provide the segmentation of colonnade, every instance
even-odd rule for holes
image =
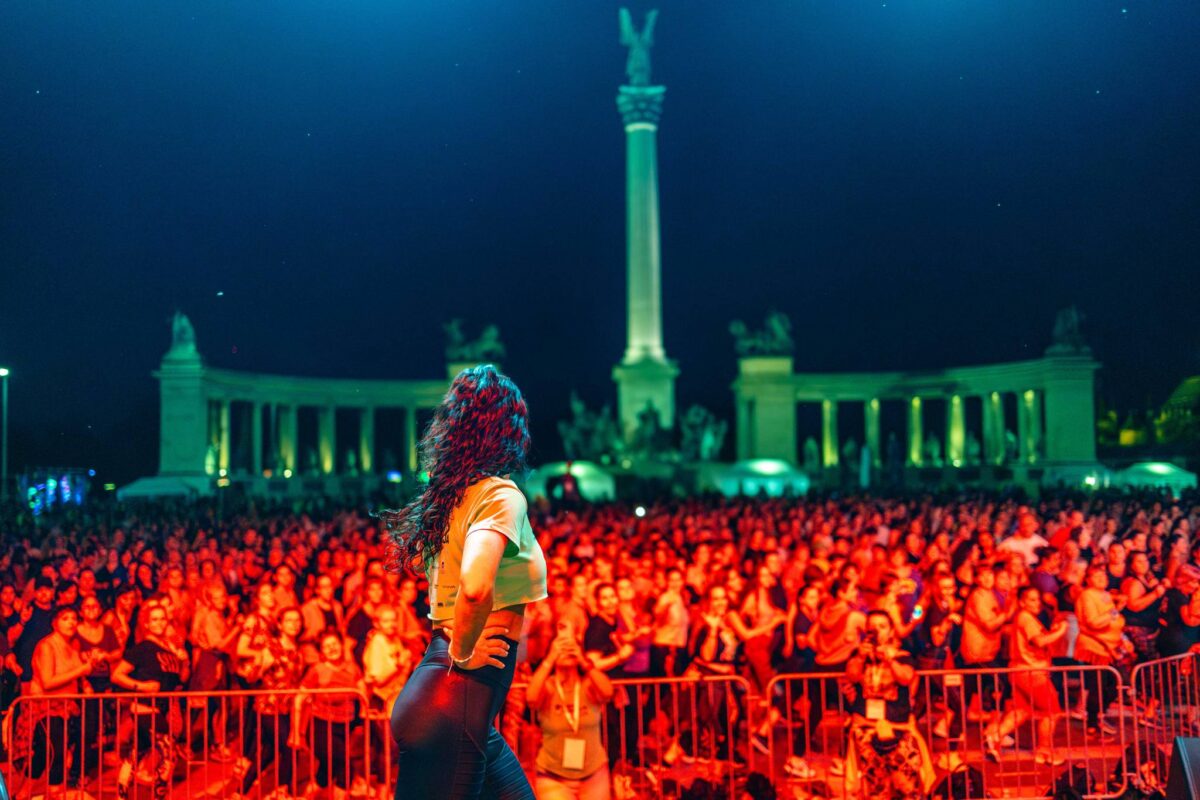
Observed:
[[[296,377],[215,369],[205,366],[194,347],[172,348],[154,374],[160,384],[160,476],[239,478],[289,478],[307,471],[301,446],[301,417],[304,409],[316,409],[316,474],[339,476],[338,410],[351,409],[357,414],[357,440],[350,449],[355,455],[357,473],[369,475],[381,471],[377,448],[377,416],[386,409],[402,409],[404,422],[404,466],[409,473],[417,471],[418,413],[436,407],[446,390],[447,380],[361,380]],[[234,421],[242,436],[248,435],[250,458],[235,460]],[[463,365],[447,365],[452,375]]]
[[[882,467],[886,455],[882,427],[885,403],[902,403],[904,413],[903,461],[910,468],[930,467],[930,434],[939,436],[942,444],[932,455],[950,470],[972,465],[1031,469],[1040,466],[1094,463],[1094,375],[1099,366],[1087,353],[1052,353],[1035,360],[916,373],[795,373],[791,356],[755,356],[741,359],[733,389],[735,394],[738,458],[779,458],[795,463],[806,459],[798,458],[796,404],[812,403],[820,406],[820,432],[815,467],[826,470],[840,466],[843,442],[837,427],[845,404],[861,405],[863,417],[863,444],[870,449],[873,466]],[[944,403],[945,421],[943,430],[930,431],[927,418],[931,403]],[[968,419],[979,404],[979,431],[969,430]],[[1015,452],[1010,455],[1009,434],[1015,424]],[[979,445],[978,459],[973,458],[976,440]]]
[[[376,443],[376,413],[380,405],[348,406],[335,403],[312,406],[292,401],[269,401],[218,396],[209,398],[208,440],[214,463],[205,465],[206,472],[215,472],[222,477],[240,472],[256,476],[269,474],[288,478],[301,471],[299,422],[302,407],[315,407],[317,426],[317,471],[324,476],[340,472],[338,463],[337,412],[339,408],[352,408],[358,415],[358,441],[354,450],[358,471],[370,475],[377,470]],[[405,469],[413,473],[418,467],[417,444],[417,404],[393,406],[403,410],[404,421]],[[231,436],[233,415],[239,412],[247,416],[250,430],[250,464],[234,464]],[[265,465],[263,459],[264,451],[271,457]]]
[[[978,463],[997,467],[1010,461],[1005,435],[1010,431],[1006,418],[1004,394],[1016,397],[1016,421],[1017,463],[1032,464],[1040,460],[1045,432],[1040,391],[1031,389],[1020,392],[994,392],[967,396],[960,394],[895,397],[820,399],[821,417],[820,463],[823,468],[839,466],[842,440],[839,434],[838,420],[841,409],[848,404],[862,404],[864,445],[869,449],[874,467],[881,467],[884,459],[881,413],[883,403],[889,401],[902,402],[907,412],[905,416],[904,459],[906,465],[918,467],[927,465],[926,436],[930,429],[925,423],[925,415],[931,399],[945,402],[945,423],[941,454],[946,465],[956,467],[968,466],[970,433],[967,423],[966,404],[976,397],[982,406],[981,456]]]

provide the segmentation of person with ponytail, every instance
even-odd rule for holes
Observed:
[[[511,478],[524,472],[530,444],[527,407],[517,386],[491,365],[479,365],[457,374],[420,443],[422,469],[428,474],[428,484],[404,509],[379,513],[390,532],[394,567],[427,576],[433,636],[424,656],[407,681],[391,712],[391,733],[397,744],[400,778],[395,789],[395,800],[473,800],[484,794],[498,800],[534,800],[534,793],[513,751],[492,725],[512,684],[525,605],[547,598],[545,559],[529,523],[526,500]]]

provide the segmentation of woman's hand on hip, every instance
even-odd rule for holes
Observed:
[[[490,626],[484,628],[468,660],[464,663],[455,663],[461,669],[470,671],[486,666],[501,668],[505,666],[503,659],[508,656],[510,649],[510,643],[501,637],[507,632],[507,626]],[[455,658],[451,649],[451,659]]]

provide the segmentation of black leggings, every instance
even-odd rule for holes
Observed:
[[[492,724],[502,707],[514,675],[518,643],[506,638],[511,647],[503,668],[485,667],[470,671],[450,669],[449,642],[442,631],[436,631],[420,664],[415,669],[392,709],[391,730],[398,747],[399,774],[394,797],[398,800],[414,799],[425,800],[535,800],[535,795],[514,753]]]

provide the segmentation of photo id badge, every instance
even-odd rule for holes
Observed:
[[[885,718],[886,710],[886,704],[884,700],[880,699],[868,699],[866,702],[866,716],[868,720],[877,721]]]
[[[570,770],[582,770],[585,765],[585,757],[586,741],[581,738],[566,737],[564,741],[562,761],[562,768]]]

